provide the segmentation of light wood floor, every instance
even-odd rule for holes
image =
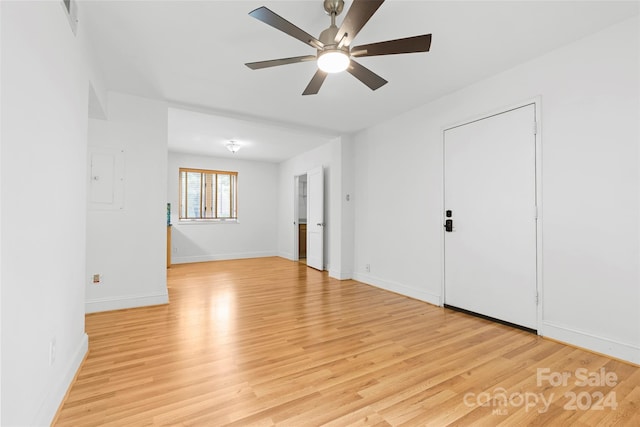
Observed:
[[[58,426],[225,425],[287,426],[346,425],[406,426],[483,425],[577,425],[640,425],[640,369],[626,363],[537,337],[533,334],[417,301],[353,281],[338,281],[305,266],[276,257],[172,266],[168,273],[170,305],[86,315],[90,352],[57,418]],[[581,377],[588,376],[599,385],[582,385]],[[549,382],[570,374],[565,384]]]

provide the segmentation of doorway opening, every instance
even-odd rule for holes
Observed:
[[[299,262],[306,264],[307,252],[307,175],[305,174],[297,177],[297,213],[296,217],[298,236],[297,235],[298,248],[297,253]]]
[[[303,261],[307,266],[324,272],[324,231],[325,227],[324,214],[324,171],[323,166],[318,166],[302,174],[294,176],[293,223],[293,251],[291,259],[295,261]]]

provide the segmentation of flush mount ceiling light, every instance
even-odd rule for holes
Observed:
[[[226,148],[231,152],[235,154],[235,153],[242,147],[234,141],[230,141],[230,142],[226,144]]]

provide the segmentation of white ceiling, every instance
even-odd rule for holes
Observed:
[[[286,126],[257,119],[251,120],[225,115],[205,113],[197,111],[171,107],[168,113],[168,119],[169,127],[168,131],[169,149],[176,152],[183,152],[193,154],[202,154],[218,157],[230,157],[247,160],[256,160],[272,162],[278,162],[325,144],[331,139],[329,135],[290,125]],[[232,154],[225,146],[232,140],[242,147],[237,153]]]
[[[355,38],[355,45],[428,33],[433,33],[431,51],[427,53],[361,58],[359,62],[390,82],[374,92],[349,74],[329,75],[318,95],[300,96],[317,68],[313,62],[250,71],[243,63],[315,53],[309,46],[249,16],[247,12],[264,5],[302,29],[316,36],[330,24],[320,0],[288,1],[249,0],[217,1],[167,1],[139,0],[134,1],[83,1],[79,7],[79,18],[85,20],[94,58],[102,71],[108,89],[141,96],[167,100],[177,107],[187,107],[185,111],[171,109],[169,116],[169,150],[214,155],[229,155],[223,143],[233,138],[246,145],[235,157],[277,162],[324,143],[333,136],[358,130],[411,109],[517,65],[639,13],[639,1],[411,1],[387,0]],[[352,4],[347,0],[345,10]]]

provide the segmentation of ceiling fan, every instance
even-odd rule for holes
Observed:
[[[254,70],[276,66],[317,60],[318,69],[302,94],[307,95],[317,94],[328,74],[347,71],[371,89],[376,90],[388,82],[367,68],[358,63],[353,58],[406,53],[425,52],[429,51],[431,42],[431,34],[422,35],[350,47],[351,43],[358,33],[382,4],[385,0],[354,0],[339,29],[336,25],[336,17],[344,10],[344,0],[323,0],[324,11],[331,17],[331,25],[316,38],[302,30],[264,6],[253,10],[249,15],[291,36],[316,49],[316,54],[248,63],[244,64]]]

